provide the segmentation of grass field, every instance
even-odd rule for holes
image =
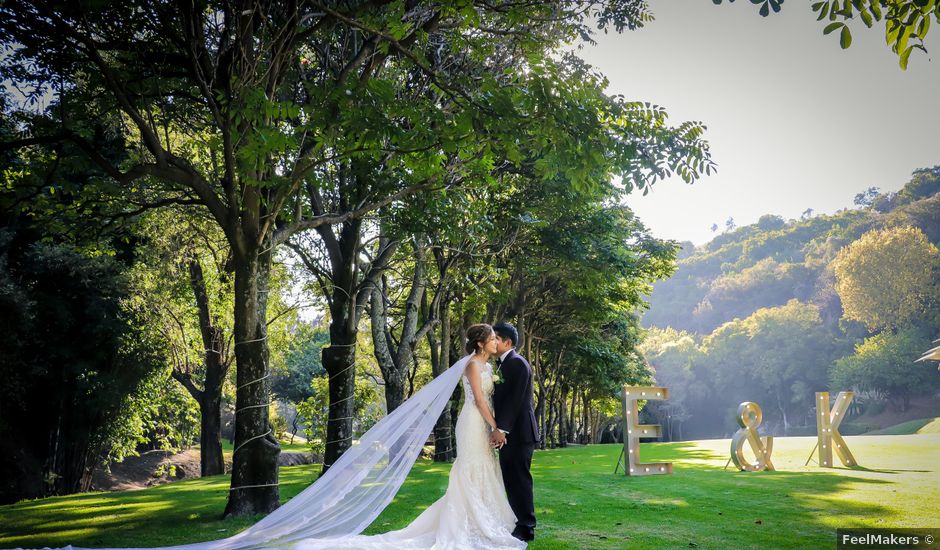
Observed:
[[[834,547],[836,527],[940,527],[940,434],[846,437],[861,467],[826,469],[803,465],[816,440],[810,437],[776,438],[773,459],[777,471],[749,473],[722,469],[728,458],[728,440],[643,444],[643,460],[674,462],[674,475],[632,478],[612,474],[621,446],[599,445],[536,452],[533,463],[538,537],[530,546],[532,550],[579,548],[787,548]],[[228,489],[228,476],[217,476],[122,493],[94,493],[22,502],[0,508],[0,547],[84,546],[89,547],[139,547],[171,545],[226,537],[244,528],[256,519],[220,520]],[[390,507],[370,526],[371,533],[402,527],[445,491],[449,466],[420,461]],[[317,466],[281,468],[282,498],[287,500],[312,482]]]
[[[292,444],[285,440],[280,440],[281,452],[310,452],[310,447],[307,443],[297,440]],[[230,459],[234,449],[234,445],[227,439],[222,439],[222,445],[223,453],[227,459]],[[198,445],[193,448],[199,448]]]
[[[918,434],[924,434],[931,433],[936,434],[940,433],[940,417],[936,418],[925,418],[906,422],[882,429],[869,432],[865,435],[895,435]]]

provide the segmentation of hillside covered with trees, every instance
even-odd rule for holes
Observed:
[[[935,363],[916,362],[940,331],[940,253],[940,166],[914,171],[910,180],[897,193],[880,193],[873,187],[855,196],[856,208],[814,217],[809,209],[798,221],[765,214],[756,224],[730,229],[699,248],[684,242],[673,276],[656,284],[642,324],[649,329],[641,349],[656,373],[657,382],[672,388],[671,401],[649,407],[653,416],[667,426],[671,438],[682,438],[726,435],[736,427],[732,414],[740,401],[757,401],[765,411],[764,426],[772,433],[795,434],[814,427],[814,391],[857,390],[855,414],[887,407],[904,412],[916,397],[935,395],[940,381]],[[862,431],[866,427],[849,425],[846,431]]]

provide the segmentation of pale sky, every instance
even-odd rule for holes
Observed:
[[[893,192],[907,182],[913,169],[940,164],[940,29],[933,29],[925,42],[930,54],[914,51],[907,71],[900,70],[896,56],[885,44],[883,27],[865,28],[861,21],[852,22],[853,46],[842,51],[834,34],[825,37],[807,2],[784,3],[781,12],[762,19],[756,6],[745,0],[717,6],[710,0],[648,0],[656,20],[637,31],[597,36],[598,46],[587,46],[578,54],[610,79],[609,93],[665,106],[674,125],[690,119],[704,122],[718,172],[690,186],[678,178],[658,182],[648,195],[633,194],[627,202],[657,237],[705,243],[714,236],[709,227],[716,222],[722,229],[730,215],[738,226],[753,223],[766,212],[796,219],[809,207],[819,214],[853,206],[854,195],[870,186]]]

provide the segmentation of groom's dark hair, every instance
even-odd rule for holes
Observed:
[[[500,322],[493,326],[494,331],[500,338],[504,340],[508,339],[512,341],[513,347],[517,346],[519,338],[517,329],[512,324],[505,322]]]

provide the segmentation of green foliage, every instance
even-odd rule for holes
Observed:
[[[854,354],[837,360],[832,373],[832,384],[834,388],[853,388],[891,399],[900,410],[905,410],[912,396],[930,393],[940,387],[940,377],[934,367],[924,362],[914,362],[931,344],[931,340],[922,329],[908,328],[895,332],[886,331],[868,338],[856,347]]]
[[[279,440],[284,438],[289,428],[287,420],[282,415],[278,414],[276,406],[269,408],[269,415],[268,422],[271,429],[274,434]]]
[[[275,372],[272,376],[272,392],[279,398],[294,403],[304,401],[315,394],[311,382],[316,376],[322,376],[325,372],[322,366],[322,349],[329,341],[328,333],[323,329],[312,324],[300,323],[287,339],[287,347],[284,360],[284,369]]]
[[[307,424],[304,432],[311,451],[322,456],[325,450],[326,441],[326,429],[329,410],[328,376],[316,376],[310,383],[312,395],[303,402],[297,405],[298,412],[305,420]],[[357,437],[373,426],[385,413],[384,408],[379,400],[380,395],[375,385],[368,379],[357,377],[353,399],[355,403],[354,414],[354,437]]]
[[[0,438],[5,446],[3,474],[0,478],[0,499],[7,500],[29,496],[69,493],[88,489],[91,470],[110,445],[129,439],[119,420],[135,405],[129,397],[141,389],[141,383],[163,363],[162,348],[143,327],[148,320],[125,305],[129,290],[125,266],[105,255],[90,257],[69,245],[39,242],[39,233],[28,223],[14,229],[0,229],[0,307],[6,327],[0,336],[0,418]]]
[[[779,220],[767,215],[756,223],[718,236],[708,243],[682,254],[673,277],[657,283],[649,300],[651,306],[642,319],[645,326],[666,326],[707,334],[724,322],[747,316],[758,308],[781,305],[791,298],[812,302],[819,306],[826,324],[835,324],[842,313],[832,273],[826,268],[845,247],[869,231],[908,226],[920,228],[932,243],[940,243],[940,194],[935,192],[938,167],[913,171],[911,180],[895,195],[871,196],[872,206],[790,221],[779,227]]]
[[[923,319],[940,299],[940,252],[935,245],[929,242],[923,232],[914,227],[900,227],[867,233],[841,251],[832,264],[836,279],[836,288],[843,305],[845,318],[862,322],[872,331],[884,329],[897,329]]]
[[[699,324],[704,327],[717,326],[727,319],[745,317],[762,307],[770,307],[786,304],[790,299],[807,300],[812,296],[817,271],[801,263],[779,263],[769,256],[738,272],[730,272],[719,277],[713,281],[707,292],[693,312]]]
[[[868,29],[876,25],[884,23],[886,43],[899,58],[899,64],[902,69],[907,69],[910,56],[915,48],[927,53],[924,40],[929,31],[932,19],[940,24],[940,2],[932,0],[822,0],[811,3],[811,10],[817,14],[817,21],[827,22],[822,33],[827,35],[838,31],[839,42],[842,49],[850,48],[852,41],[852,35],[849,25],[857,16]],[[776,13],[780,11],[783,0],[750,0],[755,4],[760,4],[759,13],[766,18],[772,11]],[[716,4],[721,4],[723,0],[712,0]]]
[[[905,184],[897,194],[897,202],[899,205],[908,204],[923,198],[930,197],[940,192],[940,166],[934,166],[936,167],[919,169],[914,171],[911,180]]]
[[[656,372],[656,383],[670,388],[671,394],[669,401],[657,406],[660,416],[668,414],[683,434],[704,435],[726,434],[737,424],[731,415],[741,401],[757,401],[765,411],[765,429],[784,434],[792,427],[807,421],[805,412],[813,407],[814,392],[827,389],[830,363],[842,346],[824,325],[816,306],[791,300],[783,306],[759,309],[748,317],[727,322],[697,343],[695,334],[669,329],[650,328],[639,348]]]
[[[875,369],[867,371],[852,350],[868,333],[859,322],[866,323],[869,331],[898,330],[931,336],[937,329],[938,255],[934,242],[940,239],[940,197],[935,188],[937,168],[917,170],[901,191],[887,198],[872,190],[862,194],[862,208],[785,223],[770,217],[719,236],[680,260],[675,276],[656,285],[644,323],[653,325],[640,348],[656,371],[657,382],[675,387],[672,405],[655,405],[653,413],[686,419],[678,427],[686,437],[722,434],[735,426],[733,417],[716,415],[713,410],[732,410],[741,400],[759,401],[772,431],[784,420],[796,434],[813,420],[806,415],[813,393],[829,387],[836,391],[850,387],[863,388],[868,401],[898,390],[890,388],[897,382]],[[919,347],[905,340],[911,360],[930,347],[928,341]],[[875,341],[864,348],[864,357],[874,357]],[[878,336],[886,341],[897,337],[886,331]],[[890,363],[880,367],[895,372],[898,364]],[[838,368],[833,368],[830,362],[841,357]],[[873,378],[861,384],[870,371]]]
[[[135,391],[127,396],[121,414],[113,419],[109,426],[109,437],[105,444],[103,462],[120,462],[129,456],[138,456],[140,447],[172,451],[176,451],[199,442],[200,414],[197,404],[182,386],[171,380],[167,368],[160,368],[144,379]]]

